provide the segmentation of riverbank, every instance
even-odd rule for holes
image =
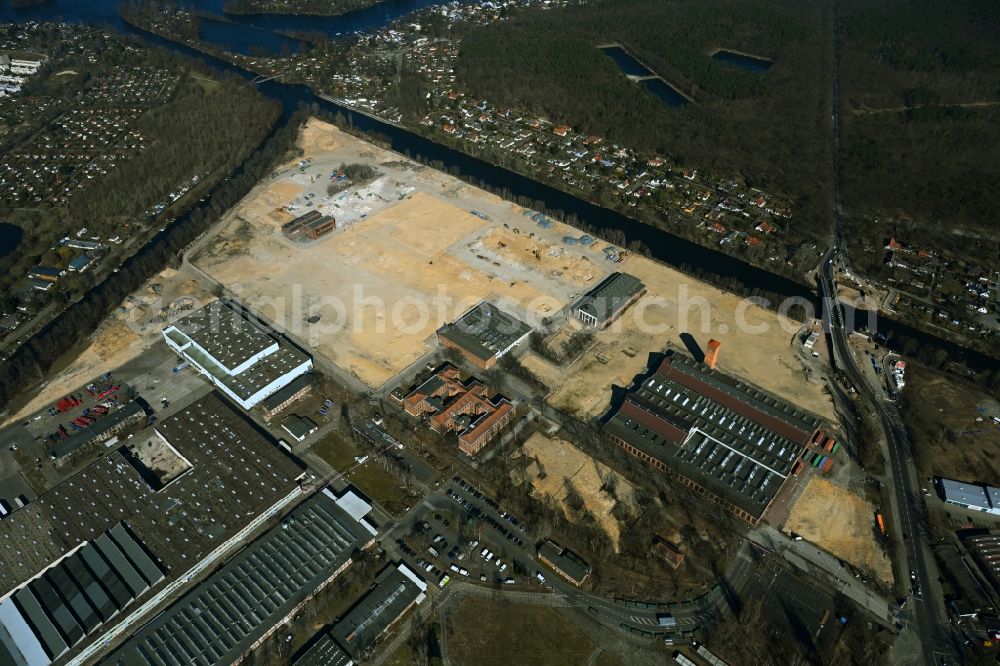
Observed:
[[[291,16],[304,16],[331,17],[366,8],[379,4],[386,0],[227,0],[224,5],[224,13],[236,16],[266,16],[270,15]]]

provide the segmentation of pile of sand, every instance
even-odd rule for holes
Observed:
[[[860,496],[821,477],[813,476],[797,500],[785,525],[785,531],[798,533],[805,539],[818,545],[837,557],[874,576],[888,584],[892,584],[892,569],[890,561],[877,542],[874,525],[874,507]]]
[[[626,479],[603,464],[598,462],[568,442],[560,439],[551,439],[539,433],[534,433],[523,445],[523,454],[534,460],[520,473],[533,485],[532,494],[537,497],[550,497],[558,502],[563,502],[571,486],[582,499],[585,506],[599,524],[609,535],[617,550],[621,534],[622,525],[611,514],[618,500],[602,488],[608,481],[614,488],[614,494],[627,504],[632,501],[633,487]],[[563,503],[564,514],[571,518],[571,510]]]

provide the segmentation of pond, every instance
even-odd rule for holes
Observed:
[[[644,79],[640,83],[648,90],[655,95],[668,106],[673,107],[680,107],[686,105],[688,100],[672,86],[662,79],[658,78]]]
[[[763,73],[768,71],[774,63],[770,60],[724,49],[721,49],[712,54],[712,59],[728,65],[732,65],[752,72]]]
[[[621,46],[606,46],[600,48],[605,54],[612,58],[626,76],[632,77],[669,107],[679,107],[685,105],[689,100],[676,89],[645,66]]]
[[[619,46],[611,46],[600,49],[607,55],[610,56],[624,73],[629,76],[635,76],[639,77],[646,76],[651,76],[654,74],[623,48]]]
[[[17,249],[20,244],[23,234],[22,229],[18,226],[5,223],[0,223],[0,257],[4,257]]]

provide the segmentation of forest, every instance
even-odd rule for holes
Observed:
[[[829,115],[822,109],[829,104],[829,66],[823,40],[829,33],[825,4],[786,1],[732,0],[709,4],[688,0],[599,0],[593,3],[561,9],[516,12],[509,21],[472,30],[462,38],[456,72],[459,88],[500,105],[524,110],[634,148],[659,153],[687,166],[742,179],[750,185],[794,196],[796,216],[802,222],[789,232],[803,241],[816,239],[827,231],[830,218],[828,173],[815,167],[829,162]],[[654,71],[695,101],[682,107],[669,108],[640,86],[627,79],[611,58],[596,46],[619,42]],[[766,74],[747,71],[710,58],[719,47],[760,55],[775,62]]]
[[[598,0],[583,6],[513,13],[510,21],[474,29],[463,37],[456,73],[460,89],[509,107],[521,109],[636,148],[660,152],[679,162],[794,197],[796,224],[788,231],[794,240],[825,242],[832,219],[831,116],[833,41],[836,28],[840,93],[842,201],[856,251],[879,238],[869,238],[872,218],[916,219],[925,231],[915,242],[930,246],[956,228],[988,233],[1000,209],[997,198],[983,195],[1000,174],[1000,102],[1000,15],[993,0],[848,0],[840,5],[836,23],[828,3],[736,0],[707,4],[688,0]],[[681,108],[668,108],[626,77],[597,46],[619,42],[655,72],[695,100]],[[755,54],[775,62],[767,73],[749,72],[710,58],[718,47]]]
[[[995,1],[983,0],[894,0],[878,3],[853,0],[847,2],[842,23],[841,74],[843,135],[841,145],[844,203],[853,221],[854,238],[860,243],[869,218],[897,220],[910,228],[909,242],[919,246],[945,247],[953,243],[952,232],[968,230],[995,238],[994,222],[1000,214],[1000,204],[994,196],[985,196],[1000,174],[1000,98],[1000,19]]]

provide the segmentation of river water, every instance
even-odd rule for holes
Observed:
[[[262,93],[282,103],[285,119],[302,105],[315,104],[329,112],[342,112],[359,130],[379,132],[388,139],[393,150],[444,164],[447,169],[520,196],[543,202],[547,209],[574,215],[595,228],[621,230],[627,239],[641,241],[658,261],[689,271],[699,271],[787,297],[808,301],[820,314],[822,307],[816,290],[751,265],[743,261],[590,203],[521,175],[485,162],[388,123],[377,120],[315,96],[308,87],[271,80],[257,85]],[[439,4],[439,0],[389,0],[375,6],[334,17],[231,16],[232,23],[202,22],[225,27],[220,46],[228,39],[245,45],[268,42],[275,30],[303,30],[327,32],[331,37],[341,34],[376,30],[419,8]],[[255,75],[222,61],[169,41],[137,30],[123,22],[118,15],[119,0],[54,0],[28,9],[12,9],[6,3],[0,7],[0,22],[33,20],[44,21],[90,22],[108,25],[121,32],[140,36],[149,42],[202,60],[214,68],[232,72],[249,79]],[[923,346],[944,350],[952,360],[963,362],[974,370],[1000,369],[1000,361],[966,349],[921,330],[882,317],[877,320],[877,330],[892,339],[912,338]],[[224,0],[204,0],[196,6],[201,11],[221,15]],[[860,330],[868,327],[866,316],[859,312],[854,318]]]

